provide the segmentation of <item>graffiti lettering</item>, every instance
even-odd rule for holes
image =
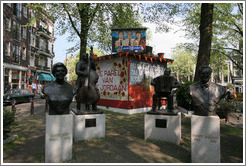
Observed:
[[[126,85],[103,85],[100,87],[100,91],[105,91],[103,90],[108,91],[120,91],[118,90],[122,91],[126,91]]]
[[[108,78],[107,76],[106,78],[102,78],[104,84],[105,83],[113,83],[113,78],[111,77]]]

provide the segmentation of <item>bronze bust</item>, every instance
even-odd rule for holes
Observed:
[[[216,115],[215,108],[219,101],[226,96],[226,89],[223,87],[210,81],[212,70],[208,65],[204,65],[199,68],[199,71],[200,81],[189,86],[188,92],[192,99],[193,103],[194,114],[197,115],[203,116]]]
[[[43,88],[43,92],[46,96],[46,99],[48,103],[49,111],[49,115],[58,115],[69,114],[69,107],[72,101],[73,97],[73,87],[68,83],[64,80],[64,76],[65,77],[67,73],[67,69],[65,65],[62,63],[59,62],[55,64],[54,65],[52,69],[52,73],[55,77],[57,79],[53,82],[47,85]]]

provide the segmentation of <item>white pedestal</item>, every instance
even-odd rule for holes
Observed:
[[[73,122],[73,118],[71,114],[65,115],[48,115],[48,112],[46,115],[46,125],[45,146],[45,163],[52,162],[50,163],[67,161],[72,159],[72,143],[73,143],[72,139],[73,133],[72,134]]]
[[[74,119],[73,132],[74,140],[76,141],[81,140],[85,140],[93,138],[104,138],[105,136],[105,114],[94,114],[80,115],[76,115],[72,112],[70,113],[72,114]]]
[[[161,140],[177,144],[180,144],[181,134],[181,114],[179,113],[176,115],[159,115],[145,114],[145,122],[144,126],[145,130],[145,139]]]
[[[195,163],[220,163],[220,118],[217,116],[202,116],[192,115],[191,120],[191,154],[192,162]]]

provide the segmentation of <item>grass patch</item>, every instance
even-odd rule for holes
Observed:
[[[173,144],[168,142],[155,140],[144,140],[144,113],[128,115],[105,110],[104,111],[106,118],[106,123],[105,138],[94,138],[87,140],[73,142],[73,160],[70,162],[77,163],[153,163],[177,163],[175,162],[187,163],[191,163],[191,118],[189,117],[181,116],[181,140],[180,145]],[[11,143],[4,144],[3,149],[4,161],[11,162],[15,162],[20,161],[24,163],[40,162],[40,163],[44,162],[44,150],[45,142],[44,144],[45,126],[45,113],[41,113],[18,121],[18,125],[14,127],[12,132],[18,135],[20,138]],[[243,161],[243,130],[229,125],[225,123],[221,123],[221,163],[239,163]]]

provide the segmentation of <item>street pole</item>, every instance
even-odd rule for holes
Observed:
[[[66,57],[65,62],[67,67],[67,54],[66,52]]]
[[[34,115],[34,98],[32,98],[31,101],[31,106],[30,115]]]

